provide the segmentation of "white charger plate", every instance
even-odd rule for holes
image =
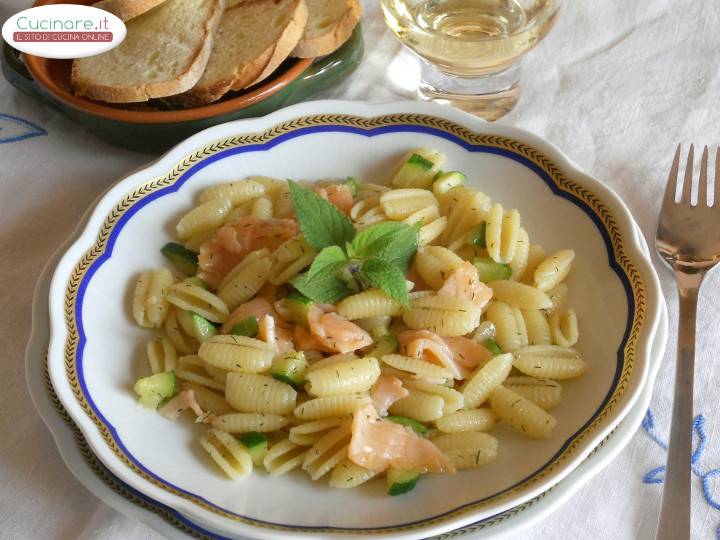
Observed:
[[[51,337],[49,370],[57,395],[101,461],[124,482],[155,500],[174,508],[200,525],[230,534],[267,538],[360,532],[374,536],[415,537],[439,534],[488,517],[528,501],[567,476],[622,419],[639,396],[648,378],[652,339],[662,311],[656,276],[634,233],[632,219],[621,201],[603,185],[578,171],[559,151],[535,136],[516,129],[486,123],[453,109],[417,102],[374,106],[345,102],[314,102],[286,109],[264,118],[231,123],[197,134],[149,167],[120,182],[103,197],[84,232],[59,263],[50,291]],[[257,475],[237,485],[223,480],[202,460],[188,426],[169,423],[136,407],[129,388],[139,373],[130,368],[145,335],[132,326],[126,307],[129,284],[139,271],[162,263],[158,249],[170,236],[170,226],[190,204],[194,195],[211,183],[259,173],[282,177],[315,178],[352,175],[364,179],[381,179],[400,153],[417,146],[435,147],[447,154],[449,166],[471,173],[471,181],[500,202],[519,208],[532,240],[550,248],[573,247],[578,254],[570,285],[584,332],[579,349],[590,362],[592,375],[566,386],[564,405],[556,411],[560,423],[555,437],[546,442],[529,442],[509,432],[501,433],[501,458],[490,467],[453,477],[428,476],[425,489],[414,492],[411,506],[402,498],[389,500],[372,487],[338,493],[291,475],[277,480]],[[531,445],[532,459],[519,460]]]
[[[50,383],[44,359],[50,334],[47,300],[51,275],[61,255],[75,238],[75,233],[50,259],[41,274],[35,289],[32,314],[32,329],[26,350],[26,379],[33,403],[52,435],[63,459],[71,472],[88,490],[105,503],[125,515],[147,525],[167,538],[182,540],[196,537],[222,540],[221,536],[199,526],[172,509],[142,495],[125,484],[105,468],[92,453],[82,435],[60,404]],[[501,514],[443,535],[442,539],[471,536],[475,539],[496,538],[517,533],[549,515],[563,504],[587,482],[609,464],[629,442],[641,423],[651,399],[654,381],[661,365],[668,334],[667,311],[663,302],[661,319],[654,341],[649,381],[636,403],[622,422],[581,464],[556,486],[525,503]],[[640,232],[636,227],[636,233],[648,253]]]

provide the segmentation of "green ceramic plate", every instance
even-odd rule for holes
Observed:
[[[197,132],[212,126],[237,119],[262,116],[286,106],[297,103],[320,91],[339,83],[357,68],[363,57],[364,43],[361,28],[359,24],[351,37],[343,46],[332,54],[316,60],[296,78],[278,91],[253,104],[208,117],[177,122],[132,122],[102,117],[66,103],[52,94],[34,80],[16,50],[4,42],[1,60],[3,74],[12,85],[42,104],[49,106],[105,141],[131,150],[153,153],[164,151]],[[287,67],[282,65],[275,74]]]

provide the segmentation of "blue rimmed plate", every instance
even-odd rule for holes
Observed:
[[[513,128],[487,124],[458,111],[419,102],[375,106],[344,102],[315,102],[285,109],[268,117],[218,126],[189,139],[153,165],[120,182],[102,198],[83,233],[60,261],[50,289],[51,340],[48,366],[57,395],[99,459],[120,479],[153,499],[181,512],[197,523],[225,533],[270,538],[363,532],[372,536],[425,537],[467,525],[527,501],[563,479],[619,423],[640,394],[648,378],[651,343],[661,313],[656,277],[634,232],[632,219],[621,201],[599,182],[579,172],[559,151],[537,137]],[[565,385],[564,404],[555,412],[560,424],[551,440],[530,442],[508,431],[500,431],[501,457],[489,467],[453,476],[430,476],[409,498],[386,498],[377,484],[339,493],[295,475],[274,479],[258,474],[237,484],[226,481],[205,461],[196,444],[197,435],[186,424],[170,423],[137,407],[129,390],[140,371],[137,346],[148,337],[133,326],[126,307],[129,283],[142,270],[162,263],[158,250],[170,236],[170,226],[206,185],[254,174],[299,178],[350,176],[375,180],[387,178],[390,165],[407,148],[431,146],[447,154],[450,167],[468,172],[470,182],[508,206],[518,207],[532,240],[549,248],[573,247],[578,254],[571,282],[572,300],[582,324],[579,348],[592,367],[582,380]]]
[[[180,540],[191,538],[222,540],[222,536],[201,527],[176,511],[143,495],[112,474],[93,454],[83,436],[60,403],[50,382],[47,370],[46,355],[50,332],[47,299],[52,273],[62,253],[75,240],[74,236],[49,260],[36,285],[33,306],[33,327],[26,351],[26,375],[29,391],[37,410],[53,436],[58,449],[69,469],[84,486],[105,503],[126,515],[151,527],[165,537]],[[469,535],[476,539],[494,537],[517,532],[532,525],[552,512],[566,501],[591,478],[602,470],[625,446],[638,429],[650,402],[653,382],[661,364],[668,333],[667,310],[664,309],[652,349],[650,378],[637,401],[623,421],[594,449],[584,461],[556,486],[525,503],[494,516],[435,538],[441,540]],[[644,242],[638,228],[637,233],[640,242]]]

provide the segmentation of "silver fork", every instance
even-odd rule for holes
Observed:
[[[720,147],[715,153],[715,193],[713,205],[709,205],[707,196],[708,174],[708,147],[703,148],[696,206],[691,205],[694,147],[689,150],[680,200],[675,202],[680,156],[680,145],[678,145],[669,175],[660,216],[656,238],[656,251],[674,272],[679,295],[678,347],[671,433],[667,459],[663,497],[656,540],[681,540],[690,538],[691,459],[692,445],[693,394],[696,318],[698,293],[705,274],[720,261]]]

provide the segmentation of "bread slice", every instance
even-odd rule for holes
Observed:
[[[105,10],[115,15],[124,22],[126,22],[146,12],[164,2],[166,0],[101,0],[91,5],[93,7]]]
[[[225,10],[215,41],[211,57],[204,74],[195,87],[175,100],[187,105],[199,105],[214,102],[230,90],[239,90],[250,86],[266,78],[286,59],[297,44],[304,30],[308,15],[305,0],[253,0],[236,3],[234,7]]]
[[[224,0],[167,0],[153,9],[127,23],[127,36],[120,46],[100,55],[74,60],[72,68],[72,84],[76,93],[97,100],[115,103],[143,102],[152,98],[163,97],[180,93],[192,88],[202,76],[212,51],[213,37],[220,22],[224,7]]]
[[[293,57],[310,58],[330,54],[336,50],[349,39],[361,16],[361,7],[358,0],[306,0],[308,6],[309,18],[304,34],[292,54]]]

